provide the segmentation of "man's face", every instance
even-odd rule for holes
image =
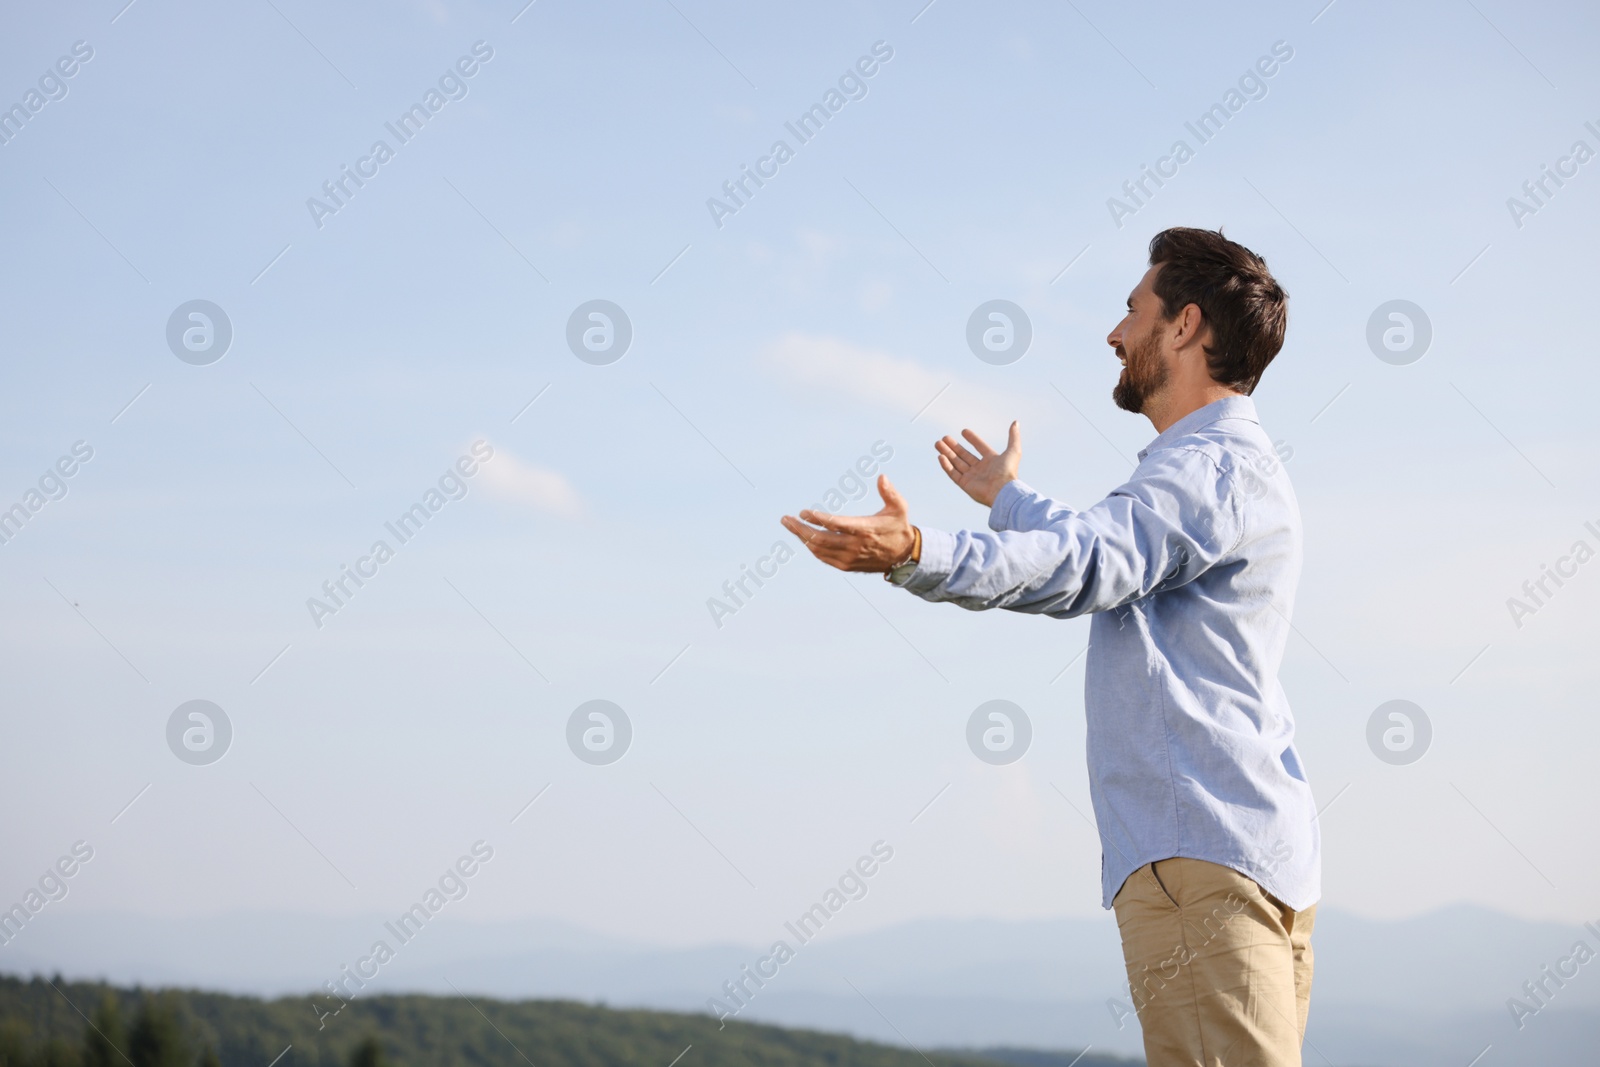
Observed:
[[[1141,413],[1150,397],[1166,386],[1170,376],[1167,355],[1163,350],[1161,328],[1168,324],[1162,313],[1162,302],[1152,287],[1159,267],[1151,267],[1129,297],[1127,314],[1106,339],[1124,365],[1111,397],[1118,407],[1134,413]]]

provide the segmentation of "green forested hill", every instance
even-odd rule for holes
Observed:
[[[926,1053],[815,1032],[733,1022],[721,1029],[711,1016],[596,1007],[564,1001],[499,1001],[481,997],[379,996],[352,1001],[337,1014],[322,1018],[309,996],[265,1000],[186,990],[146,991],[36,977],[30,980],[0,976],[0,1067],[271,1067],[451,1067],[671,1067],[758,1067],[996,1067],[1006,1053]],[[1087,1054],[1076,1067],[1127,1067],[1132,1061]]]

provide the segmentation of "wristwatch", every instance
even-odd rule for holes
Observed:
[[[904,561],[894,566],[884,574],[884,579],[893,584],[903,584],[908,581],[919,565],[922,540],[920,528],[913,526],[914,541],[909,557]]]

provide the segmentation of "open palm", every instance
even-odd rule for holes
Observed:
[[[940,465],[954,482],[973,499],[989,508],[1001,489],[1008,483],[1017,478],[1020,465],[1020,424],[1014,420],[1009,429],[1007,447],[998,453],[971,429],[962,429],[962,435],[977,451],[976,456],[960,442],[948,435],[934,443]]]

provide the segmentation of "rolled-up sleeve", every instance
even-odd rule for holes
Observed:
[[[974,611],[998,608],[1065,618],[1116,608],[1162,589],[1187,583],[1213,565],[1238,543],[1243,534],[1242,495],[1232,491],[1232,477],[1209,454],[1193,448],[1171,448],[1150,454],[1130,480],[1094,506],[1080,512],[1040,495],[1017,480],[998,493],[988,521],[992,532],[924,530],[920,563],[902,585],[925,600],[950,602]]]

